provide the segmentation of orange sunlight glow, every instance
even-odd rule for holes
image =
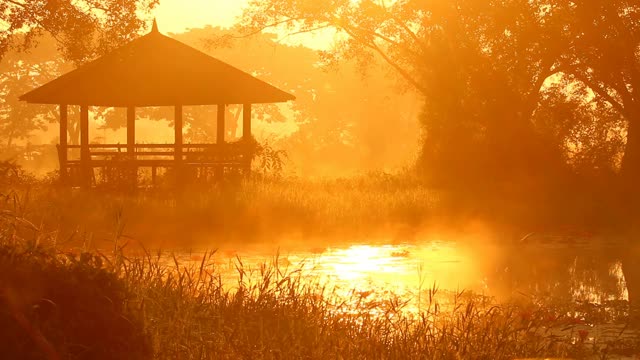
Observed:
[[[231,27],[236,21],[237,17],[241,15],[243,6],[248,2],[245,0],[225,0],[221,1],[201,0],[162,0],[154,12],[154,15],[157,19],[161,30],[165,33],[179,33],[184,32],[191,28],[200,28],[208,25],[226,27]]]
[[[202,0],[191,0],[187,1],[175,0],[162,0],[153,13],[157,20],[161,31],[166,34],[173,33],[182,33],[191,29],[209,26],[229,28],[236,24],[249,0],[224,0],[220,1]],[[282,43],[293,45],[301,45],[316,49],[328,49],[335,41],[336,34],[332,31],[328,30],[297,34],[293,36],[289,36],[286,31],[279,31],[274,32],[279,36]]]
[[[472,257],[454,243],[444,243],[432,242],[427,244],[413,245],[406,244],[398,245],[354,245],[347,248],[337,249],[330,249],[315,260],[315,271],[321,273],[335,284],[344,289],[356,289],[366,292],[371,291],[378,292],[390,290],[397,293],[415,293],[431,288],[435,285],[440,289],[452,291],[463,289],[481,290],[482,286]]]
[[[318,281],[342,298],[349,299],[353,293],[368,299],[385,299],[391,294],[399,295],[409,301],[405,310],[409,312],[417,312],[420,306],[419,294],[429,290],[435,286],[442,292],[456,292],[462,290],[481,292],[486,290],[477,259],[464,248],[454,242],[427,241],[422,243],[389,245],[375,244],[362,244],[324,249],[321,253],[316,254],[311,251],[297,251],[289,253],[279,253],[278,265],[291,269],[303,269],[311,283]],[[235,264],[236,255],[240,257],[246,269],[257,270],[265,261],[265,249],[260,247],[255,249],[249,248],[239,251],[221,252],[217,260],[218,269],[226,269],[223,273],[223,281],[231,287],[238,282]],[[201,258],[192,259],[185,257],[180,260],[199,262]]]
[[[336,254],[336,256],[341,258],[341,261],[330,262],[326,265],[333,268],[334,273],[338,279],[345,281],[360,280],[365,279],[374,274],[382,273],[385,274],[398,273],[397,265],[393,258],[386,255],[383,247],[378,247],[366,245],[358,245],[351,247]]]

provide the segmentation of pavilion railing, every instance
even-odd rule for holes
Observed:
[[[251,166],[251,161],[254,155],[255,146],[240,141],[235,143],[213,144],[138,144],[134,145],[118,144],[91,144],[85,147],[78,145],[58,146],[58,153],[60,161],[61,175],[64,182],[72,186],[87,186],[96,185],[98,181],[94,169],[98,169],[98,174],[101,179],[107,179],[109,174],[116,174],[115,179],[129,178],[133,184],[137,182],[138,169],[147,169],[152,184],[155,184],[159,169],[176,169],[175,174],[181,174],[181,178],[212,179],[220,179],[226,171],[233,171],[237,173],[248,174]]]
[[[141,167],[172,167],[180,164],[198,166],[217,166],[221,165],[230,166],[236,165],[241,166],[250,161],[252,154],[252,148],[244,143],[238,142],[236,143],[214,144],[185,144],[181,145],[167,144],[138,144],[134,145],[118,144],[91,144],[87,146],[88,150],[87,166],[96,167],[115,165],[119,163]],[[66,159],[66,166],[76,166],[82,164],[82,145],[69,145],[65,147],[59,146],[59,151],[66,156],[59,156]]]

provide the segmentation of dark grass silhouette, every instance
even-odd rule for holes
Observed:
[[[439,214],[441,206],[434,194],[408,179],[381,175],[309,184],[291,179],[259,180],[242,185],[242,191],[213,190],[183,194],[184,200],[165,193],[143,192],[133,196],[125,193],[65,192],[47,183],[24,181],[12,170],[3,185],[0,206],[0,347],[15,358],[38,359],[73,358],[88,359],[147,358],[170,359],[319,359],[334,358],[357,359],[506,359],[541,356],[571,356],[578,359],[594,354],[606,358],[606,352],[638,350],[638,340],[614,340],[594,346],[582,324],[592,310],[576,309],[574,304],[560,306],[551,299],[523,304],[507,302],[501,303],[469,294],[454,294],[452,302],[432,290],[423,292],[422,314],[405,313],[405,300],[396,296],[370,297],[356,291],[346,298],[315,282],[299,270],[280,267],[278,260],[252,270],[239,259],[235,263],[240,281],[232,287],[223,284],[222,273],[208,252],[199,264],[181,264],[168,254],[143,252],[142,256],[131,257],[124,252],[131,226],[152,225],[166,230],[165,222],[184,222],[185,229],[175,229],[176,241],[186,241],[198,231],[206,231],[188,225],[205,224],[213,220],[228,227],[215,238],[242,238],[244,232],[229,232],[228,228],[248,228],[265,239],[291,227],[300,229],[316,224],[308,235],[331,231],[343,234],[346,227],[371,228],[384,220],[392,221],[414,217],[418,227],[426,214]],[[104,256],[90,249],[105,237],[111,246]]]
[[[28,237],[9,236],[12,223],[2,217],[0,244],[0,347],[8,358],[33,359],[301,359],[343,358],[348,359],[512,359],[518,357],[568,356],[578,358],[594,355],[603,358],[621,349],[628,352],[639,349],[637,339],[615,340],[603,343],[589,340],[589,331],[580,326],[590,317],[586,310],[550,302],[497,304],[488,298],[465,293],[442,297],[435,287],[424,291],[424,302],[419,315],[405,312],[405,300],[396,296],[370,297],[356,290],[346,298],[310,279],[302,270],[281,267],[277,257],[272,262],[253,269],[244,265],[240,258],[235,263],[239,279],[235,287],[225,285],[210,253],[205,253],[200,263],[182,264],[168,254],[159,253],[127,258],[118,246],[108,256],[85,252],[75,256],[37,243],[43,237],[35,231]]]
[[[151,342],[144,332],[140,319],[134,316],[128,301],[131,296],[124,281],[113,272],[104,268],[101,256],[89,254],[61,256],[53,252],[34,247],[13,246],[5,243],[0,246],[0,344],[3,356],[8,359],[145,359],[151,356]]]
[[[3,288],[0,344],[8,358],[33,359],[252,359],[319,359],[334,358],[357,359],[437,359],[454,358],[477,359],[510,359],[516,356],[576,355],[591,352],[584,340],[571,345],[571,339],[559,339],[544,331],[550,325],[545,308],[529,309],[513,305],[493,306],[481,298],[457,295],[451,308],[443,311],[437,304],[435,288],[429,291],[429,303],[418,317],[403,314],[403,301],[397,298],[373,299],[354,293],[350,299],[339,299],[329,290],[304,279],[299,272],[268,265],[255,269],[253,274],[238,260],[237,264],[240,280],[236,289],[223,288],[219,273],[208,263],[211,254],[206,253],[200,266],[184,266],[178,263],[166,264],[160,255],[128,259],[119,255],[106,262],[101,255],[84,253],[78,256],[63,256],[50,249],[22,247],[5,243],[0,248],[0,265]]]

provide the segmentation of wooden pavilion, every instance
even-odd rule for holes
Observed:
[[[95,168],[116,167],[130,169],[137,180],[138,168],[150,168],[155,182],[156,169],[194,170],[215,169],[216,176],[222,176],[227,169],[249,171],[252,157],[251,112],[252,104],[275,103],[295,100],[294,96],[208,55],[160,33],[155,20],[151,32],[121,47],[109,54],[80,67],[20,97],[22,101],[40,104],[58,104],[60,109],[60,143],[58,147],[61,178],[71,185],[91,186]],[[148,107],[153,106],[173,106],[175,110],[175,144],[137,144],[135,131],[136,107]],[[89,106],[127,107],[127,144],[89,144]],[[184,144],[183,139],[183,106],[217,105],[217,138],[215,144]],[[243,105],[243,130],[242,139],[235,143],[225,143],[225,105]],[[80,145],[68,145],[68,105],[80,106]],[[70,156],[70,150],[79,151],[79,159]]]

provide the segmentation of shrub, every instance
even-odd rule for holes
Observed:
[[[127,288],[119,278],[105,267],[100,256],[89,254],[59,256],[47,250],[5,244],[0,246],[0,348],[4,357],[14,359],[147,359],[150,354],[150,343],[145,336],[142,326],[127,302]]]

